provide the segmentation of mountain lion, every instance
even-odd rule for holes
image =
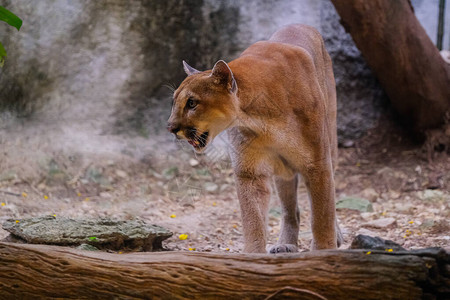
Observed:
[[[309,193],[312,220],[311,225],[313,236],[311,249],[333,249],[340,245],[342,238],[335,216],[335,195],[334,172],[337,161],[336,112],[336,91],[331,59],[326,51],[320,34],[312,27],[298,24],[285,27],[273,34],[269,40],[257,42],[244,51],[241,56],[228,64],[222,60],[218,61],[211,70],[201,72],[182,62],[188,76],[174,93],[171,115],[168,121],[168,129],[179,138],[187,139],[197,152],[201,152],[220,132],[227,130],[231,148],[231,157],[241,210],[244,238],[244,252],[266,252],[268,206],[270,194],[270,180],[274,178],[282,208],[281,232],[277,244],[268,250],[272,253],[298,251],[299,211],[297,203],[297,189],[299,173],[303,178]]]

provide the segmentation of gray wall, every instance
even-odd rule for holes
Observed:
[[[84,0],[10,0],[2,4],[23,19],[24,24],[20,32],[3,24],[0,28],[0,37],[9,55],[4,68],[0,70],[0,133],[3,137],[14,128],[34,128],[33,135],[55,131],[66,137],[70,133],[70,143],[78,145],[82,139],[95,141],[99,135],[123,133],[128,136],[137,135],[151,138],[164,129],[169,112],[171,90],[166,85],[176,86],[185,77],[181,65],[182,58],[198,69],[210,68],[217,59],[231,60],[254,41],[268,38],[277,28],[289,23],[305,23],[316,27],[323,34],[327,48],[333,58],[338,94],[338,129],[340,141],[356,139],[374,126],[387,105],[386,98],[351,39],[339,23],[339,18],[329,0],[281,0],[275,1],[239,0],[223,1],[205,0],[157,1],[135,0],[131,1],[107,0],[88,1]],[[416,13],[433,40],[436,35],[438,0],[427,1],[415,0]],[[447,30],[444,47],[449,47]]]

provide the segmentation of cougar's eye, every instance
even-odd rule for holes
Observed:
[[[186,107],[190,109],[192,109],[196,107],[197,105],[196,99],[195,101],[193,98],[189,98],[186,104]]]

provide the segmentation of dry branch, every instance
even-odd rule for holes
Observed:
[[[60,297],[83,299],[129,299],[134,298],[157,299],[420,299],[426,296],[441,298],[449,297],[449,270],[450,258],[448,253],[441,249],[426,249],[414,252],[389,252],[372,250],[370,256],[363,250],[347,250],[319,251],[277,256],[267,255],[196,253],[176,252],[116,254],[101,252],[82,251],[64,247],[5,243],[0,243],[0,294],[4,299]]]
[[[23,195],[22,194],[9,191],[5,190],[1,190],[0,188],[0,193],[1,193],[5,194],[19,197]]]

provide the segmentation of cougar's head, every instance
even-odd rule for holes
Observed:
[[[178,139],[186,139],[194,148],[196,152],[202,152],[209,143],[222,131],[233,125],[236,117],[237,85],[232,72],[228,65],[223,60],[217,62],[212,70],[201,72],[191,67],[183,61],[184,69],[188,76],[174,93],[172,110],[168,122],[168,130],[174,134]]]

